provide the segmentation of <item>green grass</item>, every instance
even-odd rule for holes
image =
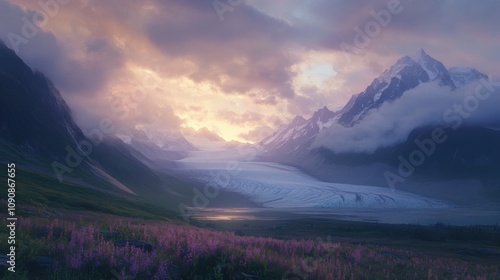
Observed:
[[[131,217],[141,217],[153,219],[178,219],[177,214],[158,205],[151,203],[140,197],[125,193],[120,194],[116,194],[106,190],[100,191],[69,182],[65,181],[61,182],[51,176],[38,173],[31,172],[18,167],[16,170],[16,200],[18,204],[31,205],[43,205],[49,208],[59,208],[75,210],[93,211]],[[7,177],[0,176],[1,181],[5,181]]]

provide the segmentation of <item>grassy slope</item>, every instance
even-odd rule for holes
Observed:
[[[139,197],[125,193],[118,195],[106,192],[96,190],[73,183],[65,181],[61,182],[51,176],[32,172],[18,167],[16,171],[16,195],[18,204],[29,205],[44,205],[51,208],[60,208],[76,210],[94,211],[125,216],[137,216],[157,219],[160,218],[177,218],[177,214],[164,208],[149,202]],[[6,181],[5,177],[0,174],[1,181]]]

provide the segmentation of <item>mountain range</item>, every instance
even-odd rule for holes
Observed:
[[[475,69],[467,67],[454,67],[447,69],[442,63],[428,55],[424,50],[419,50],[415,55],[403,57],[378,77],[362,92],[354,95],[341,110],[334,112],[325,107],[318,110],[308,119],[298,116],[258,144],[258,160],[283,163],[297,167],[318,178],[332,182],[389,187],[464,204],[473,204],[498,201],[500,197],[500,176],[497,171],[500,167],[500,132],[485,125],[463,125],[456,128],[433,123],[407,128],[409,132],[403,140],[378,148],[373,151],[336,151],[324,143],[335,133],[335,126],[354,131],[373,119],[374,114],[390,105],[397,106],[400,100],[431,84],[453,94],[481,80],[487,79],[486,75]],[[192,190],[200,187],[184,181],[172,170],[176,168],[176,161],[198,149],[181,136],[164,139],[160,143],[142,131],[133,131],[128,135],[117,137],[112,133],[99,135],[86,135],[73,119],[71,111],[54,84],[40,72],[34,71],[0,41],[0,162],[20,162],[24,171],[55,178],[91,189],[131,199],[144,199],[169,208],[175,208],[181,202],[191,202],[193,195]],[[412,153],[422,147],[415,144],[432,136],[437,127],[447,136],[447,141],[434,146],[432,150],[418,166],[409,165]],[[223,194],[216,199],[224,200],[227,196]],[[411,174],[402,174],[402,168]]]
[[[292,151],[297,150],[297,146],[309,141],[319,134],[324,128],[328,128],[335,122],[347,127],[351,127],[362,121],[368,112],[375,110],[382,105],[400,98],[404,93],[424,83],[436,81],[443,87],[448,87],[452,90],[482,79],[487,79],[486,75],[473,68],[463,67],[453,67],[447,70],[442,63],[429,56],[424,50],[420,49],[414,56],[404,56],[377,78],[362,92],[353,96],[343,108],[337,112],[330,111],[326,106],[316,111],[310,119],[306,120],[298,115],[291,123],[281,127],[272,135],[259,143],[268,150],[275,150],[281,147],[286,147],[285,151]],[[296,143],[292,148],[288,145],[292,143]]]
[[[483,125],[463,125],[457,128],[435,124],[441,121],[408,128],[409,133],[403,141],[387,146],[382,146],[372,152],[354,151],[337,152],[323,145],[336,131],[331,126],[344,127],[343,131],[355,130],[366,122],[384,106],[395,104],[401,97],[432,83],[452,95],[465,87],[488,77],[476,69],[468,67],[454,67],[447,69],[442,63],[428,55],[424,50],[420,49],[415,55],[403,57],[378,77],[362,92],[354,95],[341,110],[334,112],[325,107],[318,109],[309,120],[297,115],[291,123],[282,126],[273,134],[259,143],[261,160],[284,163],[298,167],[311,174],[327,181],[392,187],[429,196],[452,200],[458,190],[462,192],[462,196],[457,196],[457,203],[474,203],[485,198],[500,198],[499,176],[497,171],[500,166],[500,132]],[[426,156],[423,163],[412,167],[411,176],[402,176],[399,171],[404,161],[408,162],[410,154],[419,148],[414,142],[430,138],[435,128],[442,128],[448,140],[436,146],[433,152]],[[381,119],[389,123],[394,120]],[[464,193],[469,194],[464,201]]]

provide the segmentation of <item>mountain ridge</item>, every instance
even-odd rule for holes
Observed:
[[[402,177],[398,189],[428,196],[446,199],[455,184],[471,201],[467,201],[458,196],[451,196],[457,203],[464,204],[492,199],[500,199],[500,177],[495,170],[500,169],[500,148],[496,144],[500,138],[500,132],[484,127],[464,126],[455,129],[451,128],[443,128],[447,136],[447,141],[436,146],[435,152],[425,157],[424,162],[408,177]],[[288,124],[285,130],[281,129],[259,144],[264,152],[259,155],[259,160],[282,163],[296,167],[320,179],[331,182],[390,187],[384,175],[387,171],[398,176],[398,168],[401,164],[401,156],[405,161],[415,151],[420,151],[415,141],[430,138],[435,127],[431,125],[424,127],[413,127],[407,138],[388,147],[380,148],[373,153],[357,152],[336,153],[320,145],[312,146],[314,139],[323,134],[317,133],[302,141],[281,141],[279,148],[269,145],[269,139],[282,139],[286,131],[299,131],[305,125],[295,126]],[[346,129],[356,129],[357,125],[366,120],[362,117],[354,119],[356,115],[362,116],[386,103],[392,102],[404,95],[406,91],[425,83],[435,82],[438,87],[447,88],[452,95],[458,88],[487,77],[474,68],[467,67],[446,69],[442,63],[430,61],[426,71],[409,56],[404,56],[372,82],[364,92],[353,95],[341,111],[334,112],[329,125],[337,125]],[[393,89],[378,96],[380,104],[374,102],[377,93],[391,87],[387,82],[390,79]],[[434,73],[432,81],[427,71]],[[457,81],[458,87],[452,86],[453,80]],[[427,57],[422,50],[418,55]],[[445,183],[452,179],[455,183]],[[413,79],[410,83],[404,79]],[[311,123],[312,117],[305,123]]]
[[[412,56],[404,56],[396,61],[390,68],[386,70],[376,78],[372,82],[364,91],[356,95],[351,108],[344,107],[345,112],[339,117],[339,123],[347,127],[356,125],[370,110],[378,108],[386,102],[395,100],[402,96],[405,92],[416,87],[420,84],[438,80],[440,86],[449,86],[453,91],[456,87],[452,80],[448,71],[441,62],[431,57],[421,48],[417,53]]]
[[[442,63],[428,55],[422,48],[417,53],[411,56],[407,55],[400,58],[390,67],[384,71],[376,78],[372,82],[363,92],[353,95],[342,109],[336,112],[332,112],[325,107],[316,111],[311,118],[306,121],[311,122],[316,122],[317,125],[309,124],[313,129],[321,123],[322,128],[328,127],[335,123],[348,127],[354,126],[361,121],[366,114],[370,111],[378,108],[384,104],[395,100],[399,98],[407,91],[415,88],[421,84],[434,81],[438,81],[440,86],[449,87],[452,91],[457,88],[452,80],[456,80],[459,85],[463,86],[469,83],[486,77],[487,76],[474,68],[466,67],[458,68],[454,67],[450,68],[451,74]],[[281,127],[273,134],[259,143],[267,150],[272,150],[285,145],[283,141],[289,138],[283,133],[290,133],[291,130],[303,130],[302,123],[297,123],[298,115],[292,122]],[[317,136],[321,129],[317,130],[306,133],[311,138]],[[329,111],[323,119],[318,119],[318,115],[325,109]],[[281,139],[279,145],[273,144],[277,139]],[[292,150],[296,148],[299,144],[295,144]]]

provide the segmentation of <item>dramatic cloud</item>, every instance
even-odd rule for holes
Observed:
[[[193,66],[187,75],[195,81],[200,82],[206,81],[213,83],[226,93],[237,94],[247,94],[257,102],[272,103],[278,102],[276,98],[293,98],[295,93],[291,87],[292,74],[289,69],[294,64],[293,56],[286,51],[293,36],[293,29],[285,23],[259,13],[250,7],[243,4],[238,7],[228,22],[220,22],[216,16],[213,5],[211,1],[198,1],[197,4],[175,1],[163,1],[159,8],[176,14],[176,21],[162,13],[152,18],[146,29],[149,38],[164,54],[185,60]]]
[[[379,1],[301,0],[279,1],[244,1],[226,10],[221,18],[212,1],[178,1],[174,0],[122,1],[73,0],[54,9],[42,4],[50,1],[0,0],[0,38],[17,50],[19,55],[32,67],[41,71],[54,81],[73,111],[80,125],[91,128],[102,118],[111,118],[123,128],[149,127],[167,131],[179,130],[181,126],[196,129],[206,127],[229,140],[248,141],[255,130],[263,126],[275,129],[278,123],[292,119],[296,114],[308,117],[316,110],[326,105],[330,108],[340,108],[352,95],[360,92],[378,75],[400,57],[414,52],[421,47],[449,66],[472,66],[486,73],[496,73],[500,60],[500,34],[497,12],[500,7],[499,1],[419,1],[401,0]],[[126,117],[110,108],[110,102],[118,98],[130,112]],[[146,88],[147,100],[136,102],[131,100],[137,89]],[[10,39],[14,33],[27,40],[13,44]],[[380,26],[373,35],[367,35],[366,27]],[[23,29],[36,28],[36,34],[23,35]],[[384,22],[376,18],[389,12],[391,17]],[[343,43],[356,47],[355,51],[346,52]],[[364,36],[365,43],[362,47],[354,43]],[[42,12],[48,16],[42,19],[37,12]],[[273,123],[272,116],[280,120]]]
[[[44,12],[43,6],[36,6],[34,10],[24,10],[5,1],[0,1],[0,15],[1,19],[0,32],[0,38],[20,55],[30,67],[41,71],[52,80],[53,80],[59,89],[66,93],[92,94],[96,93],[107,83],[109,78],[122,68],[124,63],[124,58],[120,50],[105,36],[93,35],[82,38],[84,42],[81,49],[71,49],[60,42],[54,33],[45,30],[44,27],[54,19]],[[46,15],[44,22],[38,21],[40,11]],[[60,5],[60,14],[68,8]],[[59,16],[54,13],[54,17]]]
[[[497,127],[500,123],[500,116],[498,112],[498,104],[500,104],[500,82],[490,82],[489,89],[478,82],[452,91],[447,87],[442,87],[435,83],[426,83],[406,92],[402,97],[393,102],[386,103],[379,108],[371,111],[365,116],[361,122],[351,127],[347,127],[337,124],[333,125],[316,139],[312,147],[325,147],[337,153],[353,152],[372,153],[380,148],[387,147],[405,141],[411,132],[416,128],[430,126],[450,127],[457,128],[461,126],[478,125]]]

